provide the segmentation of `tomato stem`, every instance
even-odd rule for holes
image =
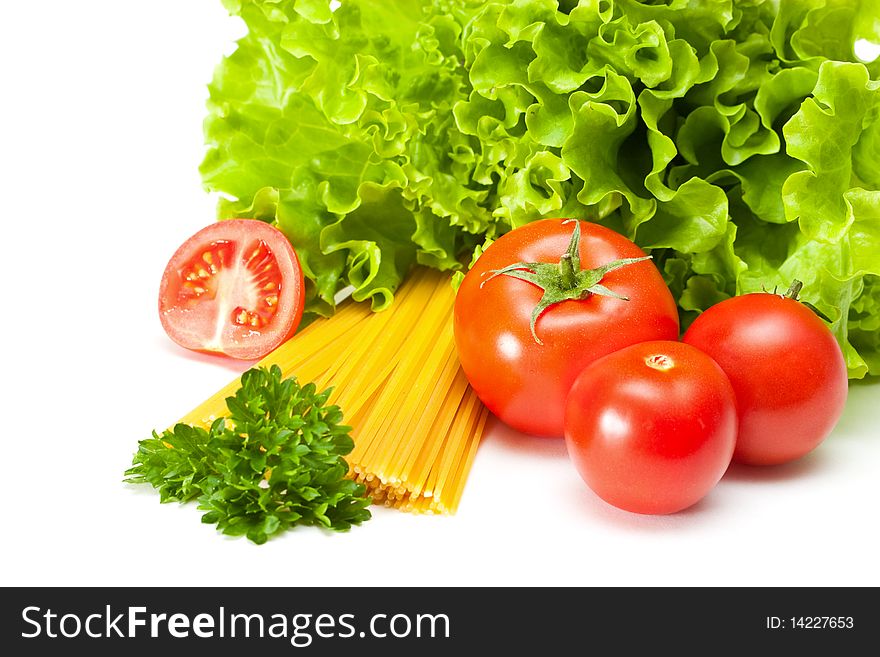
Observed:
[[[544,344],[537,335],[535,327],[537,320],[548,307],[566,300],[583,300],[594,294],[611,297],[626,302],[628,298],[605,287],[601,282],[608,272],[651,258],[651,256],[618,259],[593,269],[582,269],[579,255],[580,243],[580,222],[576,220],[569,220],[563,223],[574,223],[574,229],[566,251],[561,255],[558,263],[515,263],[490,272],[490,276],[481,283],[481,289],[486,283],[499,276],[508,276],[534,284],[544,292],[540,300],[533,310],[531,317],[530,327],[533,338],[539,344]]]
[[[568,253],[564,253],[561,257],[559,264],[562,286],[567,289],[573,289],[577,284],[577,278],[572,261],[571,255]]]
[[[784,296],[793,300],[797,301],[800,293],[803,287],[803,283],[799,279],[794,279],[791,285],[787,291]]]

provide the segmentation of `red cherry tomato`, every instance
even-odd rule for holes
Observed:
[[[596,494],[607,502],[622,509],[642,514],[670,514],[689,507],[705,496],[719,481],[729,465],[735,444],[737,423],[734,392],[725,374],[713,360],[695,348],[679,342],[653,341],[630,346],[599,359],[584,370],[573,385],[567,401],[565,419],[565,437],[569,455],[583,479]]]
[[[596,293],[586,293],[580,298],[563,300],[545,308],[531,327],[533,313],[546,292],[538,285],[517,276],[532,277],[528,269],[509,269],[515,264],[543,264],[546,276],[561,269],[564,254],[579,256],[576,275],[584,278],[590,270],[618,260],[644,258],[644,252],[630,240],[612,230],[594,223],[550,219],[534,222],[512,230],[491,244],[467,273],[457,293],[454,310],[455,339],[461,365],[476,394],[491,411],[510,427],[539,436],[562,436],[565,399],[576,376],[595,359],[639,341],[678,338],[678,312],[672,296],[653,263],[646,260],[626,264],[601,275]],[[575,223],[580,231],[578,248],[573,249]]]
[[[754,293],[731,298],[717,304],[701,314],[682,337],[684,341],[702,350],[716,360],[729,377],[736,393],[740,424],[734,461],[757,465],[780,464],[801,457],[819,445],[830,433],[843,411],[847,395],[847,369],[841,349],[830,330],[814,312],[793,298],[771,293]]]
[[[257,220],[236,219],[216,222],[195,233],[178,248],[168,263],[161,279],[159,294],[159,313],[163,327],[170,338],[183,347],[196,351],[220,353],[237,359],[259,359],[293,335],[300,322],[304,306],[304,278],[297,256],[284,234],[269,224]]]

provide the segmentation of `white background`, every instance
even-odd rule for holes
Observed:
[[[203,191],[197,169],[204,151],[201,127],[208,83],[214,67],[243,28],[214,0],[159,0],[139,3],[112,1],[3,3],[0,13],[0,198],[2,290],[2,451],[0,455],[0,585],[719,585],[880,585],[878,510],[880,499],[880,384],[853,384],[846,412],[834,433],[818,450],[797,463],[774,469],[732,469],[704,502],[674,517],[642,517],[607,507],[583,485],[567,459],[563,442],[523,437],[496,426],[480,448],[457,516],[416,516],[374,506],[374,520],[343,534],[301,527],[261,546],[220,535],[213,526],[201,524],[196,505],[160,505],[152,488],[121,483],[139,439],[171,423],[240,373],[246,365],[186,353],[166,339],[155,312],[157,287],[164,264],[181,241],[214,219],[214,199]]]

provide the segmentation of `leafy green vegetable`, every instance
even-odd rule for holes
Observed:
[[[216,524],[225,535],[244,535],[259,545],[272,536],[298,525],[316,525],[342,531],[371,518],[364,486],[346,478],[348,466],[343,457],[354,448],[338,407],[325,405],[330,391],[318,393],[313,382],[301,387],[294,378],[282,379],[280,367],[253,368],[242,374],[240,390],[226,400],[230,416],[216,419],[209,429],[182,424],[139,442],[139,448],[126,475],[128,483],[148,483],[159,490],[161,502],[197,500],[205,523]]]
[[[453,270],[481,243],[535,219],[553,216],[596,220],[625,234],[651,253],[677,297],[685,324],[708,305],[730,296],[804,280],[803,299],[827,317],[846,354],[850,377],[880,372],[880,329],[875,321],[880,269],[880,61],[859,63],[852,49],[856,38],[880,41],[876,3],[865,0],[344,0],[334,12],[328,0],[226,0],[227,7],[246,21],[249,32],[216,70],[205,128],[209,148],[201,170],[207,189],[223,192],[219,217],[250,216],[277,223],[300,253],[308,282],[307,312],[331,314],[335,292],[352,284],[355,299],[371,299],[374,309],[385,308],[413,262]]]

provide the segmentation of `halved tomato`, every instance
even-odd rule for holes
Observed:
[[[249,219],[231,219],[214,223],[198,231],[183,243],[170,259],[162,276],[159,293],[159,312],[163,327],[171,339],[182,347],[196,351],[219,353],[238,359],[260,359],[294,334],[301,320],[304,304],[304,277],[297,255],[282,232],[265,222]]]

